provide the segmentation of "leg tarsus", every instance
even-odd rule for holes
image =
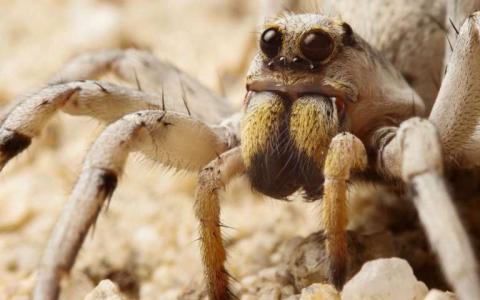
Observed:
[[[347,271],[347,263],[348,255],[346,231],[347,223],[347,183],[350,177],[351,172],[365,168],[367,162],[365,149],[361,141],[354,136],[348,133],[341,133],[332,139],[327,155],[324,168],[325,181],[324,186],[324,196],[322,202],[323,224],[324,222],[326,252],[329,262],[329,280],[340,290],[345,282]]]
[[[214,159],[211,163],[200,172],[199,179],[199,184],[196,193],[195,212],[200,224],[200,238],[205,277],[207,283],[208,293],[211,300],[226,300],[234,298],[233,294],[229,288],[229,278],[231,278],[225,268],[226,254],[221,235],[220,208],[218,190],[223,187],[235,176],[244,172],[244,167],[239,148],[235,148],[223,154],[218,158]]]
[[[343,244],[346,244],[346,241],[344,242],[337,241],[338,245],[336,248],[337,252],[329,251],[329,262],[328,277],[329,281],[333,284],[338,291],[341,291],[346,280],[347,273],[348,253],[347,249],[343,249]]]
[[[100,212],[106,198],[112,194],[116,184],[117,176],[113,171],[100,168],[87,168],[82,175],[75,187],[69,201],[55,227],[44,254],[38,276],[33,297],[34,300],[50,300],[57,299],[60,291],[60,282],[63,277],[68,274],[74,263],[79,250],[90,227],[96,220]]]

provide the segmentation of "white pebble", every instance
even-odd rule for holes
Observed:
[[[120,293],[118,288],[112,281],[108,280],[102,280],[85,298],[84,300],[123,300],[125,299]]]
[[[428,287],[423,282],[419,281],[417,281],[415,287],[415,300],[423,300],[427,294],[428,292]]]
[[[430,291],[424,299],[425,300],[456,300],[456,298],[454,294],[450,292],[443,292],[439,290],[434,289]]]
[[[390,258],[386,259],[379,259],[365,263],[360,270],[344,287],[342,294],[342,300],[372,300],[376,299],[389,300],[421,300],[426,292],[426,290],[417,280],[413,273],[413,271],[407,261],[399,258]]]

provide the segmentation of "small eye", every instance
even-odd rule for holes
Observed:
[[[275,58],[273,57],[277,56],[281,49],[282,45],[282,34],[278,29],[274,28],[269,28],[264,31],[261,36],[260,41],[260,47],[262,51],[266,56],[270,58]]]
[[[303,55],[307,58],[311,60],[316,62],[320,62],[324,61],[329,58],[333,51],[334,47],[334,42],[330,35],[320,30],[316,30],[305,33],[300,45]]]

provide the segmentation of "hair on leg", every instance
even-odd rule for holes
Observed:
[[[324,195],[322,201],[322,211],[326,242],[326,251],[329,262],[329,279],[340,291],[346,278],[348,253],[347,249],[346,230],[348,221],[347,214],[347,185],[352,171],[356,171],[364,169],[367,163],[367,158],[365,149],[363,143],[357,138],[351,134],[347,133],[341,133],[332,139],[326,158],[324,169],[325,182],[324,183]]]
[[[413,118],[403,122],[394,136],[384,135],[389,141],[378,142],[383,147],[378,147],[378,166],[382,172],[401,179],[405,182],[412,192],[413,196],[413,201],[432,248],[436,252],[445,276],[454,289],[459,298],[463,300],[474,299],[480,299],[480,290],[477,264],[472,247],[466,232],[460,220],[446,186],[443,176],[443,159],[440,139],[435,126],[427,120],[418,118]]]
[[[199,182],[196,193],[195,212],[200,224],[200,235],[201,249],[204,267],[204,272],[210,299],[215,300],[222,300],[231,299],[233,295],[229,288],[229,275],[225,268],[226,254],[221,235],[220,207],[219,190],[225,187],[233,177],[243,173],[245,169],[239,148],[235,148],[217,157],[200,172],[199,178]]]
[[[93,145],[85,159],[82,171],[69,198],[68,202],[55,226],[42,260],[33,299],[57,299],[59,292],[59,283],[63,275],[69,272],[74,263],[78,252],[89,229],[95,221],[104,203],[112,194],[123,171],[124,165],[129,153],[135,151],[139,151],[165,165],[179,169],[196,171],[216,157],[218,153],[222,153],[227,150],[228,144],[201,122],[189,118],[185,115],[160,111],[140,111],[126,116],[108,126]]]

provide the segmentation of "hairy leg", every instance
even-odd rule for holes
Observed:
[[[43,257],[34,294],[34,299],[57,299],[59,291],[59,283],[63,275],[68,273],[74,263],[76,256],[89,229],[96,219],[105,201],[112,195],[118,179],[122,173],[127,157],[130,152],[138,151],[164,164],[178,169],[197,170],[216,157],[217,153],[223,153],[228,147],[226,141],[217,135],[207,126],[182,114],[159,111],[142,111],[127,115],[107,127],[94,144],[86,157],[81,174],[69,198],[68,203],[56,224]]]
[[[373,143],[378,150],[377,164],[379,171],[396,178],[400,178],[405,182],[412,192],[414,203],[433,249],[437,253],[446,278],[450,282],[459,298],[463,300],[474,299],[480,299],[480,290],[477,265],[472,247],[465,230],[462,225],[446,186],[443,176],[443,162],[442,149],[437,130],[434,125],[427,120],[418,118],[414,118],[403,122],[398,129],[386,128],[378,131]]]
[[[55,76],[51,80],[48,86],[33,94],[26,97],[2,110],[0,133],[0,170],[13,157],[28,147],[32,138],[38,135],[56,111],[61,110],[73,115],[87,115],[106,122],[111,122],[128,113],[146,109],[161,109],[167,111],[182,112],[209,124],[218,124],[234,112],[227,101],[219,97],[202,85],[198,81],[169,64],[161,61],[149,52],[133,50],[109,50],[82,55],[71,61]],[[89,79],[97,79],[107,73],[112,73],[123,80],[131,83],[134,87],[127,87],[102,81],[85,81]]]
[[[446,1],[446,18],[445,23],[448,29],[446,45],[445,58],[444,64],[446,65],[449,63],[452,53],[452,46],[457,43],[458,35],[458,31],[462,24],[468,19],[470,15],[476,11],[480,10],[480,0],[455,0],[453,1]]]
[[[56,112],[60,110],[72,115],[90,116],[101,121],[109,123],[126,114],[145,109],[161,109],[164,96],[146,92],[103,81],[76,81],[67,83],[48,86],[36,93],[27,97],[13,108],[5,118],[0,127],[0,171],[9,160],[27,148],[33,138],[38,136],[47,123]],[[225,130],[233,129],[238,121],[236,116],[230,119],[224,118],[222,126],[211,126],[219,134],[227,137],[234,143],[236,132],[226,133]],[[213,119],[208,119],[209,124],[215,124],[215,111],[211,110]]]
[[[478,12],[467,16],[473,8],[479,8],[479,1],[452,1],[449,5],[449,13],[453,14],[452,22],[461,22],[466,19],[455,38],[453,52],[451,53],[446,73],[435,104],[429,119],[437,128],[440,142],[444,152],[443,159],[449,163],[466,168],[479,166],[480,136],[480,89],[478,84],[480,73],[480,63],[478,59],[480,52],[480,16]],[[445,199],[443,208],[436,203],[421,201],[422,206],[418,205],[421,217],[422,215],[421,209],[430,214],[432,209],[436,210],[435,218],[423,216],[427,222],[432,222],[431,229],[439,228],[439,232],[428,234],[440,245],[436,245],[444,267],[447,277],[453,285],[461,299],[480,299],[480,293],[478,269],[473,252],[464,230],[450,202]],[[428,200],[432,191],[431,187],[419,191],[419,195]],[[438,179],[428,177],[424,179],[426,185],[434,185]],[[440,217],[447,217],[450,213],[450,222],[442,224]],[[437,201],[443,200],[442,196]],[[444,232],[446,228],[451,229]]]
[[[74,59],[69,63],[51,79],[50,84],[56,84],[78,80],[93,79],[98,79],[104,75],[111,74],[125,82],[131,87],[141,91],[159,95],[158,99],[152,103],[162,108],[162,110],[181,112],[192,116],[210,124],[215,124],[234,112],[229,102],[217,95],[194,78],[183,72],[170,63],[160,60],[149,52],[133,49],[126,50],[108,50],[84,54]]]
[[[73,115],[87,115],[106,122],[110,122],[119,118],[125,114],[140,110],[159,108],[150,103],[157,96],[106,82],[94,81],[79,81],[49,86],[30,96],[15,106],[0,126],[0,170],[11,159],[29,146],[33,138],[38,136],[56,111],[61,110]]]
[[[220,229],[221,225],[220,217],[219,190],[225,187],[234,176],[244,173],[245,169],[239,148],[235,148],[217,157],[200,172],[199,179],[199,183],[196,194],[195,211],[200,224],[200,239],[205,275],[210,299],[215,300],[224,300],[232,298],[233,295],[228,287],[229,275],[225,268],[226,254],[223,243]]]
[[[340,290],[345,281],[348,255],[347,250],[346,230],[347,224],[347,185],[351,172],[356,170],[360,170],[366,167],[367,161],[366,152],[362,142],[350,133],[341,133],[332,139],[326,158],[324,169],[325,182],[324,185],[324,195],[322,201],[323,222],[324,226],[326,241],[326,251],[329,261],[329,280]]]
[[[445,157],[448,162],[464,167],[480,166],[480,59],[480,13],[475,13],[468,17],[459,32],[442,85],[429,119],[436,125],[444,151]]]
[[[126,50],[114,49],[90,53],[83,54],[74,58],[63,66],[48,82],[48,86],[53,86],[77,81],[94,80],[99,80],[103,76],[111,73],[133,86],[137,85],[136,78],[137,73],[141,73],[143,85],[150,86],[159,81],[157,76],[150,76],[154,69],[158,73],[171,73],[170,69],[175,69],[171,66],[159,66],[147,62],[159,60],[147,52],[136,50]],[[6,114],[25,99],[20,98],[7,104],[1,111],[1,120],[2,122]],[[161,83],[157,86],[161,88]],[[148,91],[154,91],[149,89]]]
[[[437,253],[446,277],[452,285],[460,299],[480,299],[480,290],[477,264],[470,242],[448,193],[443,177],[443,161],[463,167],[478,166],[479,156],[480,134],[478,118],[480,114],[480,90],[477,83],[480,70],[478,59],[480,52],[479,35],[480,29],[478,12],[468,17],[455,37],[454,46],[443,82],[429,118],[432,123],[425,120],[414,119],[405,121],[398,131],[394,128],[385,128],[378,130],[373,143],[379,151],[377,166],[388,175],[402,179],[407,182],[413,192],[414,202],[433,248]],[[479,2],[473,1],[451,1],[449,8],[450,17],[453,10],[452,5],[457,5],[457,17],[466,17],[466,12]]]
[[[452,285],[460,299],[480,299],[480,292],[477,262],[469,240],[449,195],[442,175],[444,161],[457,167],[474,167],[479,165],[480,135],[479,119],[480,113],[480,90],[477,85],[480,69],[478,58],[480,54],[479,34],[480,30],[479,13],[474,13],[468,17],[459,31],[450,59],[445,76],[436,101],[429,118],[431,122],[415,119],[405,121],[397,132],[395,128],[385,128],[378,131],[376,146],[379,150],[378,161],[379,169],[394,177],[401,178],[408,183],[413,193],[415,205],[433,248],[437,253],[446,278]],[[465,14],[469,1],[451,1],[458,5],[460,15]]]

